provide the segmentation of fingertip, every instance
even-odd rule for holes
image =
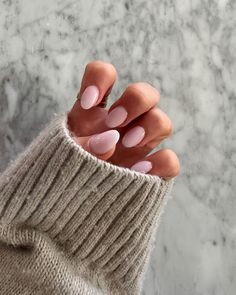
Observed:
[[[110,128],[113,128],[117,127],[123,123],[126,119],[128,115],[128,113],[124,107],[122,106],[118,106],[109,112],[105,121],[106,125]]]
[[[145,161],[140,161],[134,164],[130,169],[135,171],[138,172],[146,174],[147,173],[151,170],[152,170],[152,162],[148,161],[143,160]]]
[[[109,130],[104,132],[93,136],[89,138],[88,144],[90,152],[97,156],[99,156],[103,155],[103,156],[108,153],[115,148],[116,145],[119,140],[120,136],[119,132],[116,130]]]
[[[87,64],[82,80],[81,86],[79,91],[78,98],[80,98],[81,107],[86,110],[91,108],[100,104],[105,105],[108,96],[111,91],[116,79],[117,75],[116,69],[112,64],[104,62],[99,60],[95,60]],[[96,91],[93,91],[92,94],[88,92],[88,87],[90,90],[90,87],[96,87]]]
[[[91,85],[87,87],[82,94],[81,98],[80,99],[80,104],[82,108],[86,110],[91,108],[96,105],[97,102],[99,97],[99,91],[98,87],[94,85]]]

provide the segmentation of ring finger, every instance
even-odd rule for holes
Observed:
[[[127,126],[118,129],[121,135],[121,140],[117,146],[116,150],[113,156],[110,161],[115,164],[121,163],[121,165],[125,167],[129,167],[137,161],[144,157],[158,145],[162,141],[170,135],[172,131],[172,126],[171,121],[168,117],[164,112],[157,108],[153,108],[135,120]]]

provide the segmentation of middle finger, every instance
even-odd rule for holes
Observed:
[[[138,117],[151,109],[159,102],[160,96],[157,90],[148,83],[135,83],[128,86],[122,95],[111,107],[108,112],[108,115],[106,119],[106,123],[109,128],[121,127],[125,126]]]

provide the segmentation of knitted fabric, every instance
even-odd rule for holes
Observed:
[[[0,177],[0,294],[77,294],[92,295],[96,294],[129,295],[140,294],[140,290],[144,269],[150,255],[151,243],[160,213],[165,203],[166,197],[172,185],[172,181],[167,181],[155,176],[147,175],[116,166],[98,159],[87,152],[73,141],[69,134],[67,127],[67,115],[62,115],[55,118],[50,124]]]

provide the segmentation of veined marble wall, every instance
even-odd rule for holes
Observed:
[[[136,81],[149,81],[161,91],[161,106],[172,118],[175,128],[175,134],[164,145],[175,149],[181,160],[182,166],[182,175],[177,180],[172,199],[168,205],[157,235],[152,257],[144,285],[143,295],[233,295],[236,291],[236,120],[236,1],[232,0],[158,0],[122,0],[118,1],[106,0],[99,1],[63,0],[1,0],[0,5],[0,166],[1,170],[31,141],[56,112],[67,110],[72,106],[80,81],[86,63],[94,59],[100,59],[111,62],[117,67],[119,78],[110,101],[118,97],[128,83]]]

